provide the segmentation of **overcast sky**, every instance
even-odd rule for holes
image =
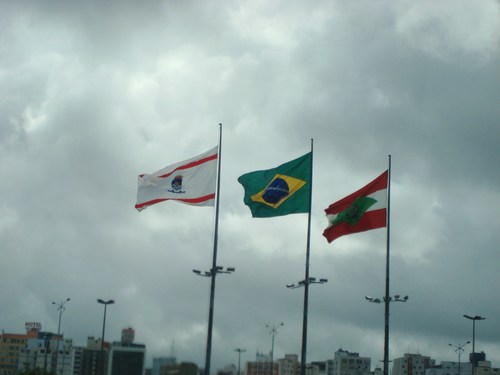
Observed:
[[[321,235],[327,224],[323,209],[361,187],[387,169],[389,153],[392,157],[391,206],[391,294],[409,295],[408,303],[391,303],[390,360],[408,353],[421,353],[442,362],[458,360],[452,347],[472,339],[472,324],[463,314],[485,316],[476,326],[476,351],[484,351],[493,365],[500,368],[500,223],[500,143],[499,108],[500,6],[497,0],[382,0],[122,1],[0,1],[0,170],[2,174],[0,214],[0,328],[9,333],[23,333],[25,321],[41,322],[44,330],[57,332],[58,314],[53,303],[70,297],[60,330],[78,345],[85,345],[87,336],[101,336],[103,309],[97,298],[116,300],[107,310],[106,339],[119,340],[122,328],[134,327],[137,342],[146,343],[148,357],[169,355],[204,366],[209,304],[209,279],[195,276],[191,269],[209,270],[212,260],[215,215],[212,207],[194,207],[171,202],[155,205],[140,213],[135,210],[137,177],[199,154],[217,145],[220,122],[223,126],[218,265],[236,267],[235,274],[217,276],[211,371],[239,361],[234,348],[245,348],[242,363],[272,349],[268,326],[284,323],[276,335],[274,358],[301,351],[303,289],[289,290],[284,286],[304,278],[307,214],[252,220],[237,178],[247,172],[275,167],[309,152],[314,139],[314,167],[310,275],[330,279],[327,284],[310,286],[307,361],[329,360],[340,347],[372,358],[372,368],[383,358],[384,306],[365,302],[364,296],[384,296],[386,233],[384,229],[343,237],[330,244]]]

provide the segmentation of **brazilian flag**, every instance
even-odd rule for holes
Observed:
[[[253,217],[271,217],[299,213],[308,213],[310,210],[310,202],[312,171],[312,151],[307,154],[272,169],[252,172],[242,175],[238,179],[245,189],[244,202],[250,209]]]

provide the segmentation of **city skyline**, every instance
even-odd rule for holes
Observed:
[[[91,348],[95,349],[96,345],[104,347],[108,350],[110,344],[114,343],[123,342],[145,345],[147,354],[147,343],[143,342],[137,342],[135,339],[135,329],[132,327],[124,327],[121,329],[120,338],[110,338],[102,340],[102,336],[87,336],[85,343],[74,342],[73,338],[65,336],[49,330],[45,330],[40,322],[25,322],[25,333],[35,329],[41,333],[51,333],[50,340],[58,341],[57,337],[64,341],[71,340],[74,347],[86,347],[91,339]],[[300,352],[296,353],[284,353],[278,359],[274,353],[274,341],[284,323],[278,325],[266,326],[272,338],[272,344],[268,351],[258,349],[253,354],[245,348],[236,348],[232,351],[238,353],[236,363],[233,359],[229,360],[229,357],[234,357],[234,353],[228,357],[228,362],[224,364],[219,368],[211,368],[211,374],[230,366],[237,366],[237,362],[241,362],[240,366],[246,366],[246,363],[251,362],[269,361],[277,363],[278,360],[284,358],[288,355],[297,355],[300,363]],[[455,359],[440,359],[433,356],[432,353],[404,353],[396,358],[402,358],[408,354],[415,354],[429,357],[435,361],[435,365],[439,365],[441,362],[464,363],[469,363],[469,359],[468,352],[472,353],[472,340],[468,340],[461,343],[448,343],[450,351],[454,352]],[[309,364],[313,362],[323,362],[333,359],[336,352],[342,352],[359,354],[360,357],[370,358],[371,362],[371,372],[376,369],[383,370],[383,360],[376,361],[371,357],[359,352],[354,348],[344,348],[340,346],[336,349],[334,349],[331,356],[327,358],[306,362]],[[188,358],[185,359],[176,357],[174,342],[169,353],[161,353],[154,356],[146,355],[146,368],[151,367],[148,364],[153,362],[153,358],[175,358],[178,363],[184,362],[193,363],[197,365],[199,369],[203,369],[204,362],[198,363]],[[491,362],[491,367],[496,368],[499,366],[489,358],[488,354],[483,351],[476,351],[476,353],[484,353],[487,361]],[[24,335],[19,332],[1,332],[5,334]],[[391,370],[394,357],[389,359],[389,370]],[[241,357],[243,356],[250,357],[246,359]]]
[[[174,1],[90,0],[0,1],[0,170],[2,174],[0,216],[0,330],[22,332],[24,322],[38,322],[55,333],[59,325],[58,304],[68,298],[59,330],[79,343],[103,333],[103,307],[96,299],[116,301],[107,308],[105,338],[117,337],[122,327],[135,327],[137,342],[148,343],[148,357],[169,352],[173,344],[178,355],[203,366],[206,352],[210,280],[192,273],[194,269],[206,272],[212,267],[215,209],[163,202],[136,212],[138,178],[216,147],[222,123],[220,206],[217,266],[236,268],[231,274],[218,274],[215,293],[211,368],[222,368],[228,358],[237,359],[234,348],[246,348],[248,353],[271,350],[269,328],[282,322],[274,343],[276,357],[301,352],[304,288],[286,288],[304,279],[308,215],[303,213],[267,218],[251,218],[238,178],[250,172],[271,169],[307,154],[314,140],[310,244],[310,277],[329,281],[309,288],[307,362],[325,358],[342,346],[379,361],[384,355],[384,306],[365,300],[365,296],[381,300],[385,294],[386,230],[381,229],[345,236],[328,243],[322,234],[328,224],[324,209],[370,182],[385,171],[391,154],[390,296],[409,296],[408,302],[391,304],[389,359],[416,352],[431,353],[446,361],[457,357],[449,345],[472,341],[473,323],[462,315],[486,317],[475,324],[475,351],[484,351],[496,367],[500,362],[500,301],[494,296],[500,277],[498,217],[500,209],[500,152],[498,63],[500,59],[500,5],[497,0],[379,0],[320,0],[312,2],[282,0]]]

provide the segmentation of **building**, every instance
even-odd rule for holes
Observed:
[[[491,362],[489,361],[483,360],[485,361],[478,361],[477,366],[475,369],[475,375],[500,375],[500,368],[492,368],[491,366]]]
[[[442,361],[439,365],[431,366],[425,370],[425,375],[471,375],[471,364],[468,362],[460,362],[462,363],[447,361]]]
[[[326,375],[326,361],[314,361],[312,362],[306,366],[306,375]]]
[[[327,360],[326,365],[326,375],[371,375],[370,371],[371,369],[371,359],[367,357],[360,357],[358,353],[350,352],[346,350],[339,349],[335,354],[333,360]]]
[[[404,357],[396,358],[393,362],[393,366],[392,375],[425,375],[427,369],[435,366],[435,361],[429,357],[418,354],[413,354],[405,353]]]
[[[198,367],[195,363],[183,362],[179,364],[166,364],[160,367],[160,371],[159,375],[199,375]]]
[[[160,368],[163,366],[169,365],[173,365],[177,363],[177,361],[175,357],[153,357],[153,365],[151,373],[151,375],[160,375]]]
[[[145,365],[146,349],[144,344],[135,344],[132,342],[135,334],[131,328],[127,328],[122,331],[122,341],[113,343],[110,347],[108,355],[107,375],[144,375],[145,371]]]
[[[49,372],[54,372],[60,375],[73,375],[74,359],[74,350],[72,340],[65,340],[61,342],[61,337],[45,332],[39,332],[38,338],[28,338],[25,347],[19,352],[18,370],[39,369],[43,369]]]
[[[103,343],[100,338],[94,338],[93,336],[89,336],[85,347],[81,347],[75,348],[74,375],[106,375],[107,368],[106,364],[109,347],[109,343],[105,342]]]
[[[278,363],[273,363],[271,367],[271,355],[266,355],[262,353],[256,352],[256,360],[252,362],[252,361],[246,363],[246,375],[279,375],[279,367]]]
[[[11,375],[16,374],[19,366],[19,355],[21,351],[25,347],[27,339],[27,334],[14,334],[6,333],[2,332],[0,336],[0,375]]]
[[[298,355],[296,354],[285,354],[284,358],[278,360],[279,375],[296,375],[300,374],[300,365],[298,359]],[[309,375],[318,375],[316,374],[312,374],[312,373]]]

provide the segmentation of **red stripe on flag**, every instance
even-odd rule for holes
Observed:
[[[366,231],[374,229],[382,228],[386,226],[386,208],[378,210],[370,211],[366,212],[356,224],[352,225],[346,222],[342,222],[338,224],[329,227],[324,230],[323,235],[329,243],[342,236]]]
[[[332,225],[330,220],[330,225],[324,230],[323,235],[329,243],[342,236],[367,231],[373,229],[381,228],[386,226],[387,214],[387,208],[383,208],[365,212],[356,224],[353,225],[345,221]],[[336,215],[350,207],[358,197],[368,196],[378,191],[387,189],[388,185],[388,169],[378,177],[360,189],[346,197],[330,205],[324,212],[328,215]]]
[[[199,204],[210,200],[215,199],[215,193],[204,196],[195,198],[184,198],[186,199],[180,198],[161,198],[152,200],[138,204],[135,205],[136,210],[140,210],[152,205],[165,201],[169,200],[180,201],[191,204]]]
[[[337,214],[352,205],[352,204],[358,197],[363,196],[367,196],[375,192],[380,190],[387,189],[388,183],[388,171],[385,172],[365,186],[355,192],[344,198],[330,205],[325,211],[326,214]]]
[[[200,165],[210,161],[215,160],[217,159],[218,155],[216,152],[214,155],[211,155],[201,159],[192,162],[178,167],[172,171],[166,174],[157,177],[160,178],[165,178],[171,175],[175,172],[181,170],[189,169]]]

